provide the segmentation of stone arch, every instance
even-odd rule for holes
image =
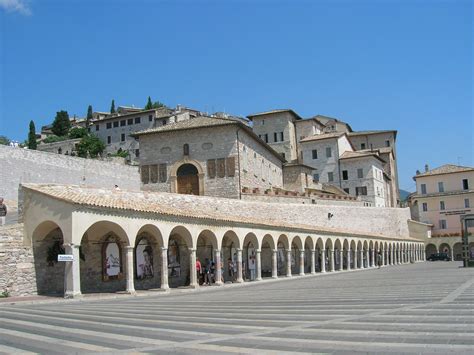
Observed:
[[[237,274],[229,270],[229,260],[233,263],[235,271],[236,269],[238,254],[239,250],[241,250],[241,242],[238,236],[235,231],[231,230],[227,230],[223,235],[222,239],[221,254],[223,258],[224,262],[224,281],[236,281]]]
[[[444,242],[439,245],[439,252],[443,253],[447,253],[449,257],[451,252],[451,246],[446,242]]]
[[[340,238],[336,238],[335,242],[334,243],[334,256],[333,254],[334,260],[335,270],[342,270],[343,259],[342,250],[342,243]]]
[[[300,237],[298,236],[294,236],[291,241],[291,262],[292,274],[296,274],[300,273],[301,260],[300,256],[300,252],[304,251],[304,246],[302,241]]]
[[[260,245],[258,239],[254,233],[250,232],[245,237],[243,243],[243,265],[242,263],[244,279],[252,281],[256,280],[257,275],[256,274],[257,263],[256,258],[257,250],[260,250]]]
[[[325,262],[325,256],[324,259],[322,254],[324,250],[325,252],[325,244],[322,238],[318,237],[316,240],[315,247],[316,252],[315,257],[315,269],[318,273],[323,271],[323,265]]]
[[[357,258],[358,255],[357,250],[357,244],[355,240],[353,238],[350,243],[351,255],[351,268],[357,269],[356,268],[358,267]]]
[[[195,248],[191,232],[184,226],[178,225],[173,227],[166,238],[168,266],[168,281],[170,287],[178,287],[188,285],[191,283],[191,270],[194,269],[194,264],[191,268],[191,254]]]
[[[204,195],[205,192],[204,187],[204,178],[205,174],[202,165],[198,161],[185,156],[183,159],[176,162],[171,166],[170,171],[169,179],[170,183],[170,189],[172,193],[178,193],[178,170],[181,166],[189,164],[196,168],[197,172],[199,195]]]
[[[350,269],[350,260],[352,259],[350,254],[348,258],[348,254],[350,251],[350,241],[346,238],[345,237],[342,244],[343,254],[343,269],[347,269],[346,270]]]
[[[461,261],[463,260],[462,255],[462,243],[460,242],[453,244],[453,248],[452,246],[454,259],[456,261]]]
[[[150,224],[144,224],[138,231],[135,238],[134,257],[134,284],[136,290],[159,288],[161,285],[162,249],[164,246],[162,233],[156,225]]]
[[[311,272],[312,254],[315,248],[314,247],[314,240],[310,237],[312,236],[306,236],[306,238],[304,238],[304,269],[305,273],[309,273]],[[315,258],[317,257],[315,254]]]
[[[261,271],[262,277],[272,277],[272,264],[273,252],[276,248],[276,244],[273,236],[269,234],[265,234],[262,239],[261,244]]]
[[[34,260],[36,279],[37,293],[40,295],[64,295],[64,284],[65,262],[57,262],[57,254],[65,254],[64,243],[64,235],[62,230],[59,225],[52,221],[44,221],[36,226],[32,234],[32,244]]]
[[[288,274],[287,265],[287,253],[290,249],[289,241],[287,235],[283,234],[281,234],[278,239],[277,244],[277,265],[278,275],[286,275]]]
[[[130,246],[130,238],[136,236],[128,236],[125,230],[122,226],[115,222],[107,220],[98,220],[88,226],[82,236],[80,244],[80,278],[81,288],[83,293],[94,292],[116,292],[126,290],[126,248]]]
[[[425,246],[425,253],[427,259],[430,255],[437,253],[437,246],[432,243],[430,243]]]
[[[197,272],[197,282],[201,285],[205,282],[211,283],[214,280],[206,279],[203,270],[209,267],[213,264],[215,269],[215,264],[217,261],[216,253],[215,252],[218,248],[218,241],[216,236],[213,232],[208,229],[206,229],[199,232],[196,242],[196,264],[198,264],[198,260],[201,266],[201,270]],[[218,255],[220,260],[221,256]]]

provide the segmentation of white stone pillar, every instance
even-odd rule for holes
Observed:
[[[222,284],[222,268],[221,253],[220,249],[216,249],[215,252],[215,267],[216,265],[215,272],[216,270],[215,279],[215,283],[217,286],[221,286]]]
[[[304,276],[305,275],[304,268],[305,267],[304,262],[305,251],[304,250],[300,250],[300,257],[299,270],[300,268],[299,274],[300,276]]]
[[[80,253],[79,251],[80,245],[72,244],[64,244],[66,254],[73,255],[73,262],[65,262],[64,288],[65,290],[64,294],[64,298],[78,298],[82,296],[81,290],[80,277]]]
[[[357,249],[355,249],[354,252],[354,269],[358,269],[359,268],[358,261]]]
[[[278,278],[277,261],[277,256],[278,250],[276,249],[274,250],[272,250],[272,278]]]
[[[452,262],[454,259],[454,251],[452,246],[450,246],[450,256]]]
[[[261,250],[259,249],[257,250],[256,251],[256,281],[260,281],[262,280],[261,271]]]
[[[383,248],[381,251],[381,263],[383,267],[385,264],[385,251]]]
[[[329,253],[329,258],[330,264],[329,266],[330,272],[334,272],[335,270],[335,250],[330,250]]]
[[[321,252],[321,273],[325,273],[326,271],[326,253],[325,249],[322,249]]]
[[[287,277],[291,277],[292,276],[291,263],[291,251],[289,248],[286,252],[286,267],[287,265],[286,275]]]
[[[360,257],[359,267],[360,269],[364,269],[363,251],[362,249],[360,250],[359,251],[359,259]]]
[[[316,256],[316,252],[313,248],[313,250],[311,250],[311,274],[315,274],[315,264]]]
[[[401,265],[401,249],[398,249],[397,252],[397,264],[400,265]]]
[[[161,289],[166,290],[170,289],[169,288],[168,277],[168,257],[167,253],[168,249],[163,247],[161,249]]]
[[[189,247],[190,257],[190,287],[195,288],[199,287],[199,284],[197,279],[196,262],[196,249],[190,248]]]
[[[366,252],[366,267],[369,268],[370,268],[370,260],[369,253],[369,249],[367,249]]]
[[[242,258],[242,249],[237,249],[237,278],[236,282],[238,283],[242,283],[243,281],[243,277]]]
[[[371,265],[370,265],[371,267],[375,267],[375,250],[373,247],[371,250]]]
[[[346,254],[347,264],[347,268],[346,268],[348,271],[351,270],[351,249],[349,249],[351,248],[347,249]]]
[[[130,246],[126,246],[125,248],[126,260],[126,292],[130,294],[135,294],[134,281],[134,273],[133,262],[134,260],[133,255],[134,247]]]
[[[339,271],[342,271],[343,269],[343,251],[341,248],[339,251]]]
[[[392,265],[393,267],[394,263],[394,251],[393,246],[390,250],[390,265]]]

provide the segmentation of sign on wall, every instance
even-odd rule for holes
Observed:
[[[60,262],[74,261],[74,259],[73,255],[69,254],[58,254],[57,261]]]

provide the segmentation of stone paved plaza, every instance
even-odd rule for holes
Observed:
[[[200,288],[203,291],[172,290],[170,294],[148,292],[140,297],[125,296],[112,299],[88,299],[30,304],[22,303],[0,305],[0,353],[22,352],[26,353],[131,352],[192,354],[243,353],[269,354],[284,353],[441,353],[474,353],[474,269],[463,269],[458,262],[426,262],[369,270],[333,273],[233,286]]]

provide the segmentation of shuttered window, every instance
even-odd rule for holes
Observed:
[[[216,174],[216,163],[214,159],[207,161],[207,170],[208,178],[215,178]]]
[[[148,184],[149,182],[149,166],[147,165],[143,165],[141,168],[141,179],[143,184]]]

